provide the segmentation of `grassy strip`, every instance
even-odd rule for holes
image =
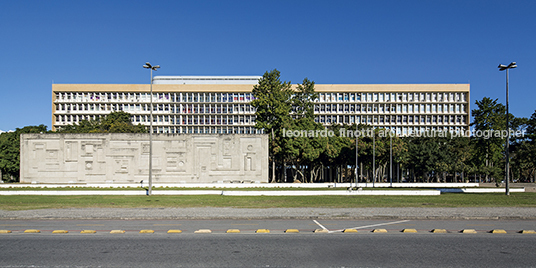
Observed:
[[[438,196],[285,196],[281,197],[259,196],[244,197],[236,196],[215,196],[211,195],[193,196],[0,196],[0,210],[19,210],[61,208],[121,208],[208,207],[262,208],[318,207],[339,208],[366,207],[536,207],[536,193],[513,193],[509,196],[502,194],[472,194],[449,193]]]

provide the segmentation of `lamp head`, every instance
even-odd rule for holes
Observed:
[[[500,63],[498,67],[500,71],[502,71],[508,69],[516,68],[517,67],[516,62],[511,62],[508,66],[501,64]]]

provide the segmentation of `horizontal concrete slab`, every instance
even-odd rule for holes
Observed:
[[[450,189],[437,189],[443,193],[504,193],[506,189],[502,188],[468,188],[454,189],[448,188]],[[512,192],[525,192],[525,188],[510,188],[509,191]]]
[[[153,190],[152,195],[213,195],[236,196],[328,196],[349,196],[372,195],[384,196],[387,195],[404,195],[419,196],[440,195],[441,192],[437,190],[367,190],[349,191],[337,190],[315,191],[308,191],[304,190],[296,191],[289,190],[281,191],[232,191],[210,190]],[[51,191],[45,190],[34,191],[26,190],[21,190],[19,191],[0,191],[0,195],[56,195],[61,196],[84,195],[116,195],[135,196],[146,195],[146,191],[124,190],[78,190],[80,191],[74,190],[55,190]]]
[[[357,185],[354,183],[263,183],[252,181],[239,181],[235,182],[194,183],[153,183],[153,189],[160,187],[197,188],[347,188],[352,187],[397,188],[466,188],[479,187],[479,183],[391,183],[358,183]],[[140,183],[10,183],[0,184],[0,188],[18,188],[22,187],[49,188],[80,187],[111,188],[140,188]],[[143,187],[147,187],[147,182],[144,182]]]

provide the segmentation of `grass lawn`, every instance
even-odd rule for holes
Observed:
[[[529,192],[527,193],[511,193],[510,197],[502,193],[471,194],[453,193],[447,193],[436,196],[285,196],[281,197],[261,196],[251,196],[247,197],[237,196],[203,195],[197,196],[106,196],[0,196],[0,210],[20,210],[58,208],[136,208],[211,207],[260,208],[285,207],[316,207],[339,208],[364,207],[536,207],[536,193]]]

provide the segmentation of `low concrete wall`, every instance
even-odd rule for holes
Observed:
[[[144,180],[147,184],[149,169],[149,134],[124,134],[120,133],[94,134],[21,134],[21,169],[20,179],[21,183],[61,183],[114,184],[119,183],[134,184]],[[180,134],[154,134],[153,139],[153,183],[208,183],[225,181],[268,182],[268,135],[240,135]]]
[[[232,191],[210,190],[153,190],[151,195],[213,195],[236,196],[328,196],[350,196],[371,195],[382,196],[386,195],[401,196],[413,196],[417,195],[419,196],[440,195],[440,191],[434,190],[377,190],[347,191],[334,190],[324,191],[309,191],[305,190],[301,191]],[[48,191],[44,190],[40,191],[0,191],[0,195],[51,195],[64,196],[87,195],[116,195],[135,196],[146,195],[146,191],[143,189],[138,190],[92,190],[86,191],[82,190],[78,191]]]
[[[201,188],[343,188],[356,187],[355,183],[258,183],[251,181],[241,181],[237,183],[219,181],[210,183],[154,183],[153,187]],[[140,187],[140,183],[65,183],[35,183],[0,183],[0,188],[21,188],[25,187],[32,188],[53,188],[76,187],[114,188],[133,188]],[[474,188],[479,187],[479,183],[393,183],[392,188],[464,188],[469,187]],[[390,188],[389,183],[375,183],[374,188]],[[357,187],[367,187],[372,188],[372,183],[359,183]],[[147,186],[147,182],[145,179],[143,186]],[[494,188],[503,190],[504,192],[504,188]]]

